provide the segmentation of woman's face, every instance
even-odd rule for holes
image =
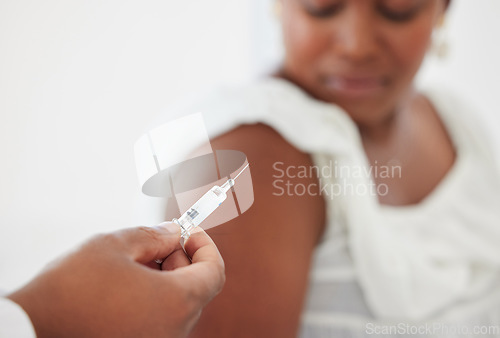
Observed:
[[[359,125],[370,125],[383,121],[389,117],[402,100],[408,90],[429,46],[433,29],[444,13],[447,0],[282,0],[282,23],[286,54],[283,69],[283,75],[302,87],[313,96],[324,101],[335,103],[344,108]]]

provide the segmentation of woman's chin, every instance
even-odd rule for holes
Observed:
[[[365,126],[376,125],[386,120],[392,116],[394,111],[394,103],[387,99],[383,96],[379,95],[379,96],[366,97],[362,98],[354,99],[350,97],[337,97],[331,96],[325,101],[335,104],[344,110],[356,124]]]

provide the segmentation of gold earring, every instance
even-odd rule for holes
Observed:
[[[432,44],[431,49],[434,55],[436,55],[439,59],[444,60],[449,54],[449,45],[448,40],[446,36],[445,18],[444,14],[439,20],[437,26],[434,30],[432,34]]]
[[[273,12],[275,16],[275,17],[279,18],[281,17],[282,9],[282,2],[279,0],[275,0],[274,3],[273,8]]]

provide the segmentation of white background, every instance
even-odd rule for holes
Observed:
[[[151,126],[151,121],[179,96],[223,82],[245,82],[264,70],[279,57],[279,36],[269,0],[188,0],[182,1],[76,0],[70,1],[0,0],[0,287],[9,290],[28,280],[51,259],[93,233],[136,225],[142,220],[138,212],[139,188],[135,172],[133,145],[136,139]],[[500,52],[498,15],[500,11],[500,0],[455,0],[448,19],[447,36],[452,49],[448,59],[440,62],[431,58],[420,77],[423,83],[437,82],[454,88],[475,104],[492,129],[500,124],[497,101]]]

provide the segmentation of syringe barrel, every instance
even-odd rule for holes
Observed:
[[[214,212],[227,197],[226,192],[218,186],[214,186],[196,202],[178,219],[174,219],[173,221],[181,226],[182,230],[181,235],[186,238],[190,236],[191,231],[202,223],[210,214]]]

